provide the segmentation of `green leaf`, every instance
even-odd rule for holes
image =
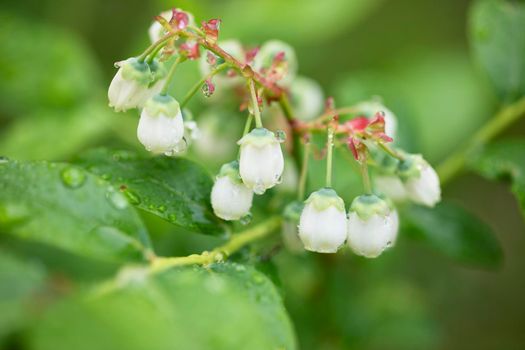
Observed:
[[[3,250],[0,250],[0,340],[13,331],[18,329],[24,325],[28,315],[27,304],[33,294],[43,286],[45,273],[41,266],[35,264],[27,261],[23,261]]]
[[[219,220],[213,214],[210,203],[210,193],[213,182],[210,176],[202,167],[187,159],[163,157],[144,158],[127,151],[112,151],[105,149],[96,149],[81,156],[78,162],[92,172],[106,179],[122,190],[132,204],[141,209],[159,216],[170,222],[183,228],[207,234],[216,234],[222,232]]]
[[[470,14],[470,33],[471,45],[475,56],[489,77],[501,97],[507,101],[512,101],[525,94],[525,3],[516,1],[496,0],[483,0],[475,2]]]
[[[111,111],[104,103],[89,103],[74,110],[40,111],[18,119],[14,120],[0,136],[0,154],[20,160],[44,160],[63,159],[89,144],[93,143],[107,132],[114,116]]]
[[[483,176],[493,180],[500,179],[510,179],[512,183],[511,189],[517,198],[523,214],[525,216],[525,139],[517,139],[515,140],[507,140],[489,145],[476,157],[470,161],[470,165],[474,170],[478,172]]]
[[[412,206],[403,211],[403,220],[405,231],[410,234],[412,238],[423,241],[436,250],[445,255],[465,264],[489,268],[497,267],[501,263],[503,255],[501,248],[490,227],[462,208],[445,202],[438,205],[434,208],[429,208],[418,206]]]
[[[47,315],[37,327],[33,341],[34,348],[40,350],[83,349],[125,349],[129,350],[150,349],[254,349],[296,349],[296,342],[293,329],[280,297],[272,283],[262,274],[251,267],[230,263],[222,263],[206,267],[187,267],[172,269],[157,275],[147,275],[145,270],[138,268],[125,270],[119,275],[117,288],[96,297],[75,299],[58,306]]]
[[[0,232],[10,233],[20,238],[47,244],[82,255],[113,260],[128,258],[141,258],[147,251],[149,244],[147,233],[139,217],[123,195],[105,182],[93,175],[86,173],[83,169],[66,164],[39,162],[21,162],[4,160],[0,164]]]

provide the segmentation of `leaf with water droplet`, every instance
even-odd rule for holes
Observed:
[[[39,242],[81,255],[109,260],[142,259],[149,249],[150,245],[146,230],[140,218],[133,208],[128,205],[125,196],[106,182],[78,167],[63,163],[29,162],[12,161],[0,167],[0,232],[14,235],[21,239]],[[96,227],[105,227],[102,231],[96,231]]]
[[[159,216],[172,223],[189,230],[209,234],[221,234],[224,230],[213,213],[209,199],[213,182],[209,174],[200,166],[186,159],[180,158],[154,157],[142,157],[127,151],[112,151],[105,149],[96,149],[83,154],[78,158],[77,163],[97,175],[108,174],[112,175],[109,181],[122,190],[123,195],[128,198],[130,203],[141,209]],[[118,153],[118,161],[114,160]]]
[[[76,167],[70,166],[63,169],[60,174],[63,183],[67,186],[71,188],[77,188],[83,185],[86,179],[86,175],[83,169]]]

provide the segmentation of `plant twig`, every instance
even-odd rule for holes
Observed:
[[[474,151],[492,139],[508,127],[512,123],[524,115],[525,115],[525,97],[522,97],[521,99],[503,108],[495,115],[480,129],[476,132],[464,146],[444,160],[437,168],[438,175],[442,184],[446,183],[459,174],[464,168],[469,155]]]
[[[155,273],[163,271],[172,267],[196,264],[206,265],[214,262],[221,261],[228,257],[246,245],[268,235],[274,231],[280,226],[282,218],[279,216],[274,216],[261,223],[235,235],[225,244],[214,249],[210,252],[204,252],[200,254],[194,254],[183,257],[158,257],[153,260],[151,266],[151,272]]]

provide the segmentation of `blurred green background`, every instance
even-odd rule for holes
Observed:
[[[141,52],[148,43],[147,30],[153,17],[165,9],[179,7],[192,12],[198,20],[217,17],[223,20],[220,39],[237,38],[252,46],[274,38],[285,40],[295,47],[299,62],[299,73],[320,81],[326,96],[334,96],[339,107],[378,95],[397,116],[405,131],[403,143],[412,151],[419,151],[434,165],[448,155],[497,110],[498,103],[493,90],[470,56],[467,38],[467,12],[471,1],[459,0],[326,0],[204,1],[74,0],[4,0],[0,5],[0,154],[15,159],[69,160],[84,150],[99,145],[142,150],[135,136],[137,113],[116,114],[107,106],[106,90],[115,71],[113,63]],[[445,188],[444,196],[477,214],[495,230],[506,257],[501,267],[486,271],[453,262],[421,244],[400,237],[397,247],[378,259],[368,261],[347,253],[330,256],[279,252],[273,260],[278,271],[278,284],[295,327],[300,347],[306,349],[525,349],[525,279],[520,277],[525,265],[525,227],[515,201],[505,186],[488,182],[474,175],[464,175]],[[115,267],[66,255],[1,236],[0,244],[9,249],[31,254],[50,271],[58,294],[71,283],[81,283],[113,273]],[[217,245],[220,239],[194,235],[182,235],[171,226],[155,218],[144,215],[160,253],[173,255],[188,254]],[[179,98],[198,78],[196,64],[188,63],[177,75],[174,91]],[[4,342],[6,348],[24,348],[25,334],[14,332]],[[199,96],[190,105],[197,122],[209,106]],[[506,133],[524,136],[525,123],[521,121]],[[234,106],[219,113],[226,118],[237,114]],[[343,188],[349,182],[340,174],[334,181]]]

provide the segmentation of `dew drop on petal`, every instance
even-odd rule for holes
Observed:
[[[264,194],[266,189],[263,183],[259,180],[258,180],[253,188],[254,193],[260,195]]]
[[[252,215],[253,214],[249,213],[247,214],[241,218],[240,218],[239,222],[243,225],[248,225],[252,220]]]
[[[281,143],[285,142],[286,138],[286,134],[283,130],[279,130],[275,132],[276,138],[277,141]]]
[[[86,176],[83,170],[75,167],[67,167],[61,171],[60,176],[63,183],[68,187],[73,188],[77,188],[83,185],[86,179]]]

